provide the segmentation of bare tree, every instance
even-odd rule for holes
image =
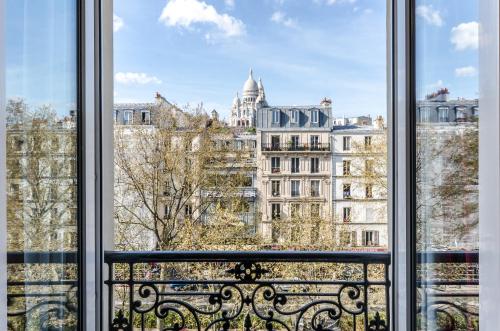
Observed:
[[[184,111],[181,116],[170,108],[164,107],[155,114],[156,126],[124,126],[115,128],[115,157],[116,175],[115,198],[115,217],[119,226],[126,231],[133,228],[150,236],[149,247],[160,250],[174,249],[182,245],[183,231],[201,224],[210,224],[211,220],[207,217],[217,205],[234,205],[238,199],[238,190],[241,185],[240,167],[242,156],[230,143],[226,144],[221,137],[228,134],[227,130],[216,122],[210,121],[203,113]],[[123,249],[133,249],[135,245],[127,247],[123,245]],[[123,231],[117,231],[124,237]]]

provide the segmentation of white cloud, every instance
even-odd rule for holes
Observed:
[[[457,26],[452,28],[450,41],[454,46],[456,50],[460,51],[470,49],[477,49],[479,42],[479,26],[478,22],[473,21],[466,23],[462,23]]]
[[[235,0],[224,0],[225,5],[230,9],[231,9],[235,7]]]
[[[476,75],[477,74],[477,70],[475,67],[471,66],[466,66],[464,67],[456,68],[455,71],[455,75],[458,77],[471,77]]]
[[[439,27],[443,25],[443,20],[441,16],[439,11],[434,9],[431,5],[427,6],[428,5],[421,5],[416,8],[416,14],[424,19],[424,21],[431,25],[433,25]]]
[[[116,82],[123,84],[140,84],[142,85],[152,83],[159,84],[163,83],[157,77],[153,76],[151,76],[145,73],[127,72],[119,72],[115,74],[115,78]]]
[[[170,0],[163,9],[159,20],[168,26],[180,26],[186,28],[190,28],[192,24],[202,23],[215,25],[215,26],[224,36],[229,37],[238,36],[245,33],[245,26],[243,22],[227,14],[220,14],[213,6],[198,0]]]
[[[285,13],[280,11],[275,11],[277,12],[274,12],[270,19],[274,22],[280,24],[281,24],[287,27],[295,27],[297,24],[295,20],[289,17],[287,17]]]
[[[333,5],[337,4],[346,3],[352,4],[356,2],[358,0],[327,0],[324,2],[328,5]]]
[[[124,25],[124,23],[123,19],[115,14],[113,14],[113,31],[116,32],[120,30]]]

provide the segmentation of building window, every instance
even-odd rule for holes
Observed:
[[[320,204],[316,203],[312,203],[314,204],[311,204],[311,218],[319,218],[320,216]]]
[[[272,196],[275,197],[280,196],[280,181],[273,180],[272,182],[271,180],[272,190]]]
[[[170,216],[170,206],[166,205],[164,207],[164,219],[168,219]]]
[[[357,244],[357,238],[356,231],[342,231],[340,234],[340,245],[343,246],[356,246]]]
[[[421,107],[419,110],[420,118],[420,122],[425,123],[430,121],[430,107]]]
[[[281,218],[281,205],[278,203],[273,203],[271,206],[271,210],[272,220],[276,220]]]
[[[343,198],[346,199],[350,199],[351,197],[351,184],[343,184]]]
[[[142,111],[141,114],[141,123],[150,125],[150,112],[148,111]]]
[[[311,180],[311,182],[310,193],[311,197],[319,197],[320,195],[320,181],[318,180]]]
[[[439,107],[437,108],[438,114],[438,121],[441,122],[448,122],[449,120],[449,107]]]
[[[125,125],[129,125],[133,124],[133,112],[131,111],[125,111],[124,116],[124,123]]]
[[[291,183],[291,195],[292,197],[296,197],[300,196],[300,181],[298,180],[292,180]]]
[[[366,198],[373,198],[373,185],[371,184],[367,184],[365,188],[365,194]]]
[[[271,172],[274,173],[279,173],[280,171],[280,157],[272,157],[271,160]]]
[[[351,207],[344,207],[343,210],[342,219],[343,217],[343,222],[350,222],[351,220],[352,215],[351,210],[352,212]]]
[[[374,160],[370,160],[365,160],[365,171],[367,175],[373,174],[374,168]]]
[[[291,150],[298,150],[299,144],[299,136],[295,135],[293,136],[291,136],[290,145]]]
[[[294,203],[290,205],[290,215],[292,218],[301,216],[300,215],[300,204]]]
[[[319,137],[320,136],[314,135],[310,137],[310,144],[311,150],[317,150],[319,147]]]
[[[295,123],[294,124],[298,123],[299,115],[299,114],[298,110],[294,109],[292,109],[290,113],[291,121],[291,123]]]
[[[118,110],[115,110],[114,113],[114,123],[118,123],[118,114],[119,114]]]
[[[319,114],[318,110],[314,109],[311,112],[311,123],[318,123],[319,121]]]
[[[191,218],[193,213],[193,210],[192,205],[188,204],[189,205],[185,205],[185,217],[187,218]]]
[[[300,158],[296,157],[292,157],[294,158],[291,158],[291,173],[299,173],[300,171]]]
[[[319,173],[319,159],[318,157],[314,157],[310,159],[311,169],[311,173]]]
[[[277,136],[273,135],[272,137],[271,135],[271,146],[272,150],[280,150],[280,136]]]
[[[343,163],[343,174],[344,176],[348,176],[351,175],[351,161],[349,160],[344,160]]]
[[[280,111],[278,110],[273,110],[272,113],[272,123],[277,124],[281,123],[280,122]]]
[[[378,246],[379,244],[379,231],[362,231],[362,245],[365,246]]]
[[[344,151],[348,151],[351,150],[351,137],[349,136],[344,136],[343,139],[343,149]]]
[[[372,136],[365,136],[364,138],[364,142],[365,148],[369,148],[371,146],[372,142]]]
[[[456,107],[455,111],[456,113],[456,121],[458,122],[462,122],[466,121],[466,108],[464,107]]]
[[[479,107],[476,106],[472,107],[472,116],[475,118],[479,117],[478,116],[478,108]]]

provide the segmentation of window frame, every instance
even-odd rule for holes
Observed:
[[[290,172],[293,173],[300,173],[300,157],[291,157],[290,160]],[[296,164],[294,164],[295,162],[293,161],[296,161]]]
[[[350,151],[352,146],[352,136],[344,136],[342,137],[343,143],[343,151]]]

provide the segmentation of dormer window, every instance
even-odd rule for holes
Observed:
[[[133,123],[133,112],[131,111],[125,111],[124,116],[124,123],[125,125],[129,125]]]
[[[312,111],[311,109],[311,123],[318,123],[319,121],[319,113],[317,109],[313,109]]]
[[[477,118],[478,114],[478,108],[479,107],[476,106],[472,107],[472,116],[475,118]]]
[[[449,107],[438,107],[437,112],[438,110],[438,121],[441,122],[448,122],[449,120]]]
[[[299,114],[298,110],[294,109],[292,109],[290,113],[291,123],[298,123]]]
[[[455,109],[456,117],[456,121],[458,122],[462,122],[466,120],[466,108],[464,107],[456,107]]]
[[[272,115],[272,123],[277,124],[281,123],[280,122],[280,111],[278,110],[273,110]]]
[[[141,114],[141,123],[150,125],[150,112],[148,111],[142,111]]]
[[[420,117],[420,122],[425,123],[430,121],[430,107],[422,107],[419,109]]]

